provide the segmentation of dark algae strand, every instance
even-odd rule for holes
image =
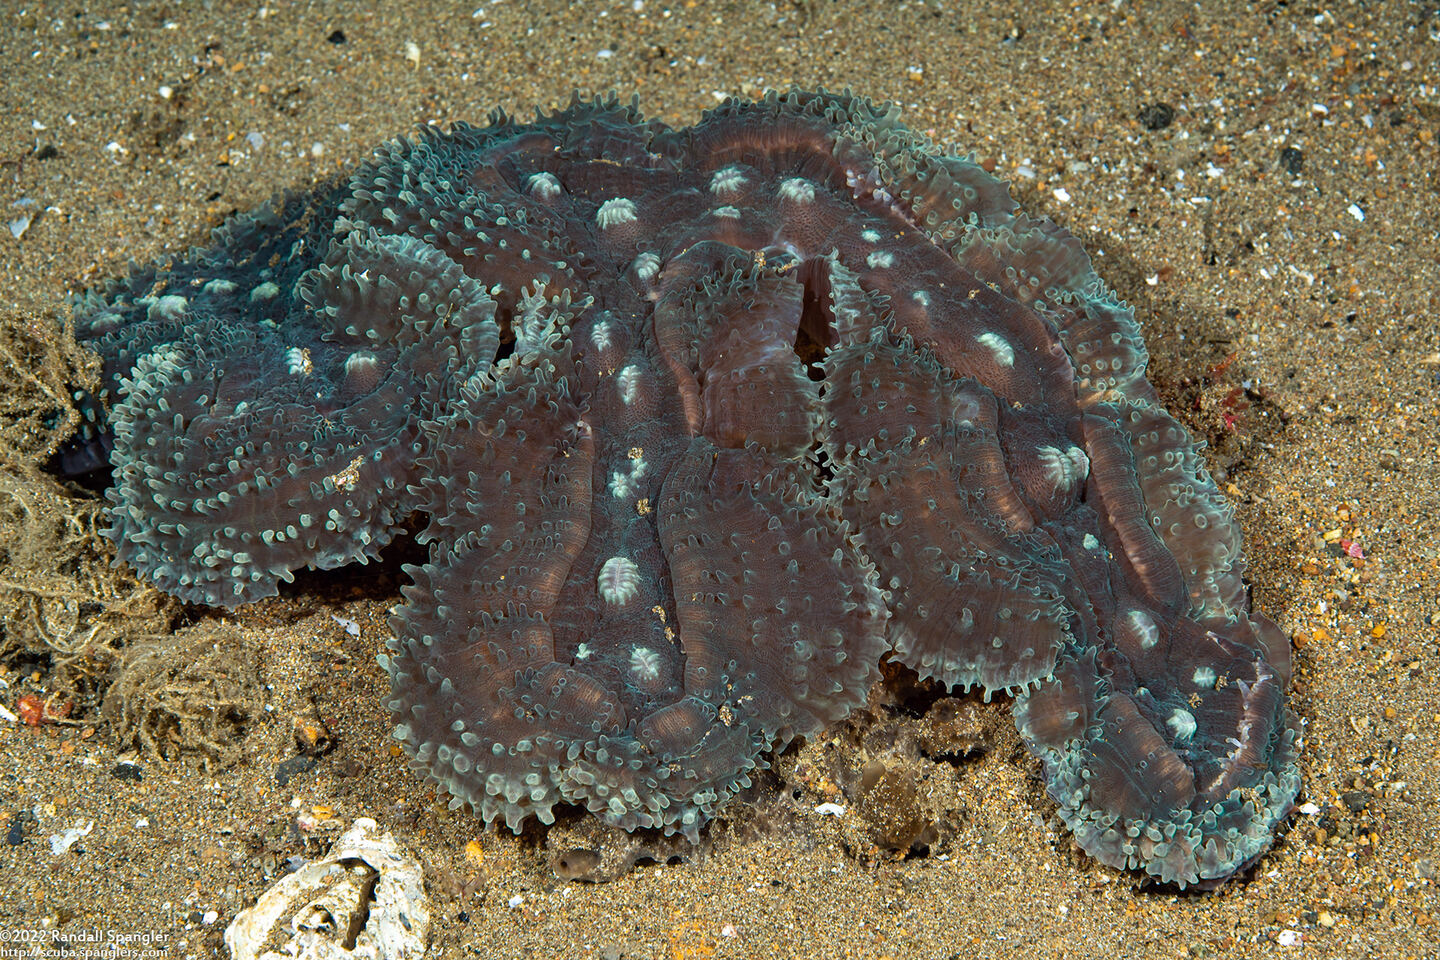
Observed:
[[[580,804],[614,826],[696,834],[785,743],[820,731],[863,703],[885,654],[949,686],[1015,695],[1014,718],[1078,844],[1101,861],[1183,886],[1214,887],[1264,853],[1298,791],[1299,724],[1287,704],[1289,642],[1248,600],[1239,529],[1191,440],[1146,381],[1147,352],[1132,311],[1101,283],[1078,241],[1053,223],[1021,213],[1005,186],[968,158],[943,154],[884,107],[852,96],[797,91],[723,103],[691,128],[672,129],[613,99],[584,102],[524,124],[507,118],[389,141],[344,181],[278,200],[219,228],[209,244],[168,265],[148,266],[77,305],[77,330],[106,364],[95,425],[66,452],[66,463],[110,462],[111,536],[123,562],[188,602],[233,608],[271,595],[298,570],[367,562],[410,521],[429,551],[394,614],[388,654],[394,733],[418,771],[487,821],[552,821],[557,803]]]

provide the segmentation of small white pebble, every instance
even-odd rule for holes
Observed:
[[[824,816],[828,815],[839,817],[844,815],[846,811],[846,807],[842,805],[831,802],[826,802],[817,805],[814,809],[817,814]]]
[[[360,629],[359,625],[356,621],[333,615],[331,619],[344,628],[347,634],[353,637],[359,637],[360,633]]]
[[[78,824],[50,836],[49,839],[52,855],[60,856],[67,852],[72,846],[82,838],[89,835],[94,827],[94,821],[89,821],[82,825]]]
[[[1348,206],[1347,210],[1357,221],[1364,222],[1366,217],[1363,209],[1357,204],[1352,203]]]
[[[507,901],[507,906],[512,910],[517,908],[522,904],[524,900],[523,896],[517,894],[511,897]]]
[[[1071,196],[1065,188],[1061,187],[1054,190],[1053,193],[1054,197],[1060,202],[1067,203],[1071,201]]]

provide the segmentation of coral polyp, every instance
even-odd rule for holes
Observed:
[[[579,804],[616,826],[696,834],[782,745],[825,728],[862,704],[886,654],[946,686],[1015,694],[1015,719],[1079,845],[1102,861],[1184,885],[1214,886],[1260,855],[1297,794],[1299,727],[1286,702],[1289,643],[1248,601],[1238,528],[1184,428],[1161,407],[1145,376],[1147,353],[1132,312],[1100,282],[1079,243],[1055,224],[1020,213],[1005,186],[969,159],[945,154],[901,124],[894,109],[846,95],[796,92],[722,104],[693,127],[675,130],[615,101],[580,102],[527,124],[505,118],[389,142],[346,179],[233,219],[204,247],[169,265],[147,267],[78,306],[77,329],[105,360],[102,430],[66,454],[74,470],[107,459],[113,468],[110,538],[139,574],[189,602],[231,607],[273,595],[295,570],[369,561],[415,516],[430,559],[411,568],[386,655],[396,736],[418,770],[489,822],[552,821],[557,803]]]

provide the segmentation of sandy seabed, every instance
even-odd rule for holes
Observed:
[[[295,857],[314,858],[355,817],[373,817],[425,866],[435,957],[1403,957],[1440,957],[1437,823],[1440,615],[1437,593],[1437,334],[1440,12],[1419,3],[628,2],[579,5],[476,0],[469,5],[352,3],[36,5],[0,12],[0,206],[10,230],[0,231],[0,700],[11,714],[49,699],[53,722],[0,721],[0,924],[14,949],[94,931],[129,956],[221,954],[221,931]],[[425,125],[564,106],[572,91],[638,93],[646,115],[686,125],[723,97],[794,85],[845,88],[900,104],[911,127],[993,164],[1028,211],[1052,217],[1082,239],[1103,279],[1135,306],[1153,353],[1151,376],[1172,410],[1197,434],[1245,529],[1255,601],[1295,640],[1294,704],[1307,723],[1302,804],[1271,852],[1217,894],[1180,894],[1099,865],[1074,849],[1001,702],[974,705],[981,752],[932,772],[953,820],[927,855],[887,855],[851,817],[821,815],[826,779],[847,731],[797,747],[685,857],[654,840],[633,848],[579,816],[515,839],[444,807],[392,750],[377,664],[400,575],[309,577],[282,597],[230,614],[168,605],[106,565],[93,493],[61,487],[36,469],[64,425],[64,383],[86,376],[87,362],[60,331],[66,297],[142,261],[181,252],[229,215],[349,168],[382,139]],[[566,880],[561,853],[593,848],[608,865],[642,853],[658,858],[598,884]],[[335,745],[316,762],[296,762],[296,724]],[[101,709],[100,695],[117,676],[137,690],[133,709]],[[50,838],[87,830],[58,854]]]

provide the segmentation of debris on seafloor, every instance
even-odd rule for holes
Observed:
[[[59,857],[65,853],[81,839],[90,834],[94,828],[94,821],[87,821],[82,825],[78,823],[49,837],[52,855]]]
[[[389,833],[381,833],[375,820],[360,817],[337,839],[328,856],[306,866],[280,880],[247,909],[239,913],[224,933],[225,944],[234,960],[415,960],[425,955],[430,917],[420,864],[401,850]]]

